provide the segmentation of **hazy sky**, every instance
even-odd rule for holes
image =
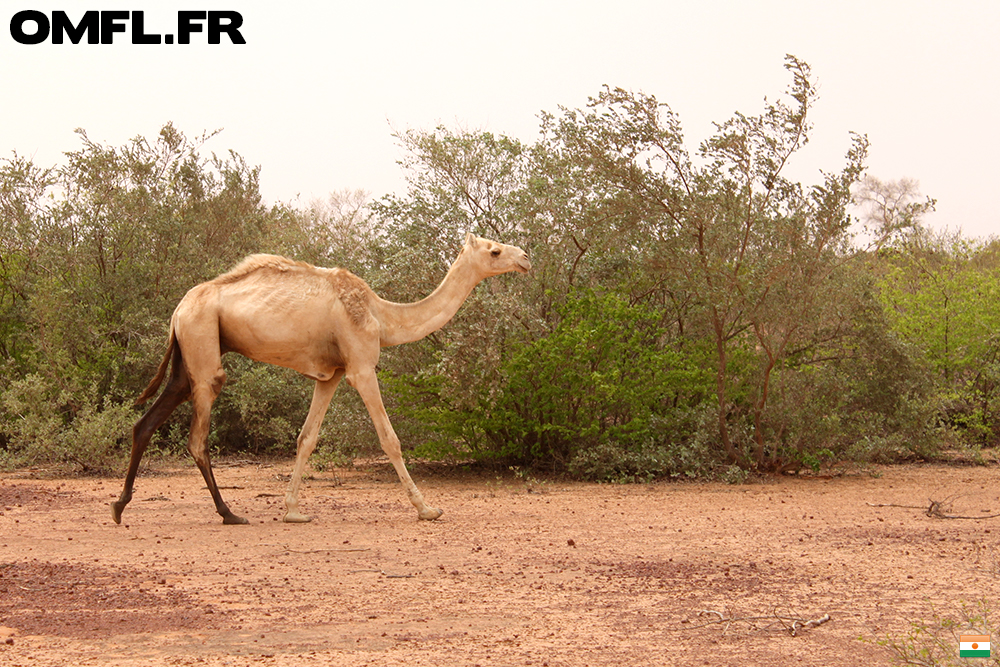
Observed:
[[[15,152],[48,167],[81,145],[73,130],[82,126],[93,140],[119,145],[137,134],[152,138],[168,120],[189,136],[224,127],[204,151],[237,151],[251,164],[262,165],[261,188],[268,201],[308,200],[343,188],[363,188],[376,197],[404,187],[393,129],[431,128],[439,124],[504,133],[531,142],[538,136],[538,112],[581,107],[606,84],[651,93],[679,114],[691,151],[734,111],[758,113],[765,95],[775,99],[788,85],[782,57],[791,52],[811,65],[820,90],[811,142],[794,163],[790,175],[809,184],[820,181],[819,170],[839,171],[853,131],[867,134],[871,142],[870,173],[882,179],[916,178],[923,193],[938,199],[938,210],[927,222],[975,236],[1000,234],[1000,135],[1000,1],[930,2],[921,0],[761,1],[589,1],[321,2],[227,1],[168,3],[148,0],[4,4],[0,54],[0,158]],[[16,10],[59,8],[75,21],[92,8],[145,11],[146,33],[175,33],[178,9],[223,9],[241,12],[246,45],[209,45],[204,33],[194,35],[191,44],[132,45],[129,32],[116,34],[111,45],[16,44],[7,27]]]

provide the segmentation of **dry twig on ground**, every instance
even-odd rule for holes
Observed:
[[[683,629],[695,629],[715,625],[725,624],[723,635],[727,632],[732,624],[741,622],[749,625],[752,631],[765,630],[779,623],[792,636],[797,636],[802,630],[814,628],[833,619],[828,613],[814,619],[807,619],[799,617],[782,615],[778,613],[776,608],[771,615],[727,617],[720,611],[706,609],[699,611],[698,616],[715,615],[719,618],[695,625],[691,625]],[[759,624],[765,621],[769,622],[762,625]]]
[[[988,519],[1000,517],[1000,513],[989,514],[985,514],[977,516],[957,515],[949,513],[953,503],[959,496],[950,496],[941,501],[930,499],[927,507],[919,506],[903,505],[892,503],[866,503],[871,507],[887,507],[913,509],[922,509],[928,517],[943,519],[969,519],[973,520],[984,519]]]

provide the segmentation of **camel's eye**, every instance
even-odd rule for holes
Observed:
[[[491,254],[494,258],[499,257],[501,253],[501,249],[492,249]]]

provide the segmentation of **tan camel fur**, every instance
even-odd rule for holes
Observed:
[[[191,289],[177,306],[171,320],[168,348],[153,380],[137,402],[144,403],[156,393],[170,364],[171,370],[165,389],[134,427],[131,460],[121,496],[111,507],[116,524],[130,499],[140,460],[153,434],[181,402],[192,400],[193,412],[188,447],[226,524],[247,523],[246,519],[233,514],[222,500],[212,471],[207,445],[211,407],[226,379],[220,357],[231,350],[257,361],[288,367],[316,381],[311,406],[297,441],[297,455],[286,497],[285,522],[305,522],[311,519],[298,511],[298,495],[306,461],[316,446],[320,427],[338,383],[343,378],[361,394],[380,441],[420,519],[437,519],[443,512],[427,505],[405,468],[398,439],[383,406],[375,371],[381,348],[418,340],[448,323],[475,286],[485,278],[513,271],[528,273],[531,265],[524,250],[468,235],[464,247],[440,284],[426,299],[406,305],[380,299],[360,278],[345,270],[320,268],[272,255],[251,255],[229,272]]]

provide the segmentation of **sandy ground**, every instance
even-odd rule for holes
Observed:
[[[219,467],[216,472],[229,506],[252,521],[247,526],[223,526],[193,465],[141,476],[121,526],[113,524],[107,504],[119,494],[120,479],[51,479],[30,470],[0,475],[0,665],[462,665],[621,665],[888,665],[889,653],[868,641],[907,631],[909,621],[957,611],[961,602],[1000,595],[1000,520],[933,519],[919,509],[870,506],[891,503],[926,507],[929,501],[951,498],[953,514],[1000,512],[1000,493],[994,468],[927,465],[880,468],[877,473],[828,478],[772,478],[739,487],[703,482],[623,486],[552,482],[414,467],[414,475],[430,503],[446,510],[437,522],[419,522],[386,464],[316,475],[302,488],[302,510],[317,517],[312,524],[286,525],[280,521],[290,462]],[[832,620],[791,634],[790,625],[827,616]]]

